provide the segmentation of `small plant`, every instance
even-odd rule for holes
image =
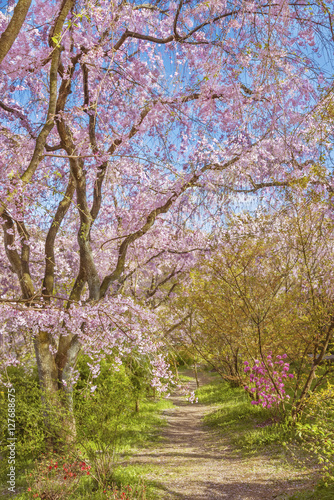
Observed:
[[[139,484],[134,487],[132,487],[129,485],[119,487],[115,484],[111,487],[109,486],[105,491],[104,489],[104,493],[107,499],[114,500],[146,500],[146,487],[142,480]]]
[[[31,498],[39,498],[45,500],[64,500],[68,498],[76,491],[79,482],[82,477],[86,475],[90,475],[91,466],[84,461],[80,460],[73,456],[58,456],[50,454],[42,455],[42,460],[35,462],[35,466],[31,473],[27,475],[27,480],[28,486],[27,490]]]

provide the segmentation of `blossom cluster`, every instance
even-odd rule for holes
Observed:
[[[285,391],[284,379],[288,378],[293,378],[293,374],[289,372],[290,364],[284,361],[287,357],[287,354],[279,355],[273,358],[271,351],[267,356],[265,361],[254,360],[254,366],[251,367],[247,361],[244,362],[244,372],[248,374],[249,378],[250,384],[245,386],[245,389],[256,395],[256,399],[252,400],[252,404],[261,405],[265,408],[269,408],[277,406],[291,397]]]
[[[181,395],[185,397],[186,400],[191,403],[198,403],[198,397],[196,397],[195,391],[191,390],[190,385],[188,384],[184,384],[178,381],[176,383],[176,387],[178,391]]]

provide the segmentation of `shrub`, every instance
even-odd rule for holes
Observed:
[[[41,396],[38,381],[37,371],[27,372],[21,367],[7,367],[8,378],[15,390],[15,419],[16,457],[16,466],[17,470],[25,467],[27,463],[42,454],[45,450],[46,434],[46,430],[44,426]],[[8,407],[7,388],[2,386],[0,401],[0,424],[1,434],[0,439],[1,443],[0,453],[4,458],[0,463],[0,468],[1,478],[4,482],[8,469],[7,458],[8,450],[6,446],[8,443],[8,425],[7,421],[8,413]]]
[[[329,383],[327,388],[317,392],[311,393],[308,399],[305,413],[302,420],[296,423],[296,434],[303,444],[303,446],[308,453],[313,453],[317,458],[322,470],[323,476],[326,481],[334,482],[334,386]]]
[[[252,404],[258,404],[268,409],[272,408],[276,409],[290,397],[286,392],[284,386],[286,377],[293,377],[293,374],[288,373],[290,364],[283,361],[288,356],[284,353],[283,356],[277,355],[275,360],[270,352],[266,358],[266,362],[255,360],[253,368],[252,368],[246,360],[244,363],[244,370],[249,376],[250,385],[245,387],[246,390],[256,398],[252,400]]]
[[[138,398],[143,397],[140,382],[134,383],[134,375],[128,372],[126,366],[122,365],[116,370],[111,362],[104,361],[101,365],[101,371],[95,382],[95,386],[91,387],[85,380],[86,373],[83,358],[79,367],[82,371],[82,376],[74,394],[75,410],[75,416],[77,424],[77,444],[84,452],[92,466],[92,474],[101,489],[113,480],[113,470],[117,451],[126,437],[126,430],[131,419],[138,406]]]

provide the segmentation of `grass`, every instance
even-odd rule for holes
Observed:
[[[286,441],[289,433],[286,426],[274,422],[269,412],[261,407],[251,405],[249,397],[242,388],[234,388],[222,381],[218,374],[210,373],[211,382],[196,391],[200,403],[212,405],[213,411],[205,417],[205,423],[223,434],[228,435],[235,449],[246,455],[269,453],[272,458],[275,454],[281,458],[285,459],[285,453],[282,449],[282,443]],[[126,464],[134,449],[153,447],[161,439],[160,434],[161,429],[165,422],[161,415],[162,411],[173,406],[168,399],[153,400],[152,398],[146,398],[140,402],[140,411],[131,413],[130,417],[123,422],[118,432],[117,449],[116,457],[111,457],[110,466],[110,476],[106,484],[111,488],[116,484],[118,488],[130,486],[132,490],[145,488],[145,496],[141,495],[127,498],[136,499],[157,500],[162,493],[162,487],[157,482],[141,479],[152,472],[156,473],[157,464],[148,465],[132,464]],[[79,489],[72,496],[68,496],[68,500],[100,500],[108,497],[97,485],[96,481],[90,476],[85,476],[80,481]],[[334,498],[334,485],[327,488],[323,485],[319,485],[314,491],[300,492],[292,496],[289,500],[328,500]],[[32,499],[27,493],[27,485],[25,481],[23,471],[17,471],[17,489],[18,493],[14,498],[18,500]],[[92,436],[92,440],[83,444],[89,444],[94,454],[99,447]],[[194,379],[181,372],[181,380],[185,383]],[[14,496],[0,491],[0,497],[6,500]],[[4,490],[6,485],[1,485]],[[31,466],[27,463],[27,469]]]
[[[193,382],[193,377],[190,377],[186,375],[181,372],[179,372],[179,381],[185,383],[189,382]]]
[[[326,485],[320,484],[312,491],[306,491],[297,493],[289,497],[289,500],[333,500],[334,498],[334,485],[324,486]]]
[[[112,481],[118,488],[130,486],[134,490],[137,486],[145,487],[145,498],[148,500],[154,500],[157,498],[156,489],[158,486],[156,482],[146,480],[143,482],[142,477],[149,472],[148,466],[132,465],[127,465],[126,462],[135,449],[154,446],[157,442],[161,440],[161,428],[165,425],[165,421],[162,416],[163,410],[170,408],[174,405],[167,399],[162,398],[158,400],[147,398],[140,402],[140,408],[139,413],[135,411],[118,432],[118,436],[116,452],[116,459],[112,464]],[[96,491],[94,497],[93,484],[87,483],[76,492],[75,498],[82,500],[85,499],[100,500],[100,492]]]
[[[256,405],[251,405],[249,397],[245,391],[241,388],[235,388],[217,378],[209,384],[199,389],[196,393],[200,403],[216,405],[216,409],[204,418],[204,422],[208,425],[230,435],[232,442],[236,448],[246,453],[255,453],[270,445],[278,444],[285,440],[287,432],[285,425],[276,424],[272,415],[265,409]]]
[[[119,432],[119,443],[118,452],[123,454],[126,452],[139,447],[148,446],[160,440],[160,430],[165,424],[165,422],[161,415],[164,410],[172,407],[174,405],[167,399],[163,398],[159,400],[147,399],[142,402],[140,407],[140,411],[133,414],[131,418],[123,428]]]

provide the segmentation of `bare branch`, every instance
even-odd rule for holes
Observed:
[[[183,271],[182,269],[176,270],[176,266],[167,276],[155,285],[155,287],[147,291],[146,296],[148,298],[152,297],[157,291],[159,288],[165,284],[171,279],[179,274]]]

